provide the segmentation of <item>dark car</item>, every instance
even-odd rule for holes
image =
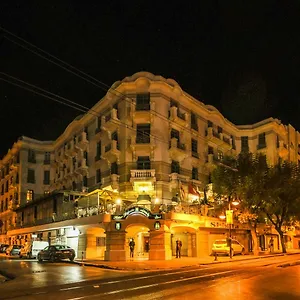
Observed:
[[[22,247],[21,245],[12,245],[7,248],[6,249],[6,255],[10,256],[19,255],[20,253],[20,251]]]
[[[7,244],[1,244],[0,247],[0,253],[5,253],[7,248],[10,246]]]
[[[71,248],[69,246],[61,245],[52,245],[45,248],[38,253],[37,257],[38,261],[49,260],[52,262],[64,259],[68,259],[71,261],[73,261],[75,257],[75,251]]]

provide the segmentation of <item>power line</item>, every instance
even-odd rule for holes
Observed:
[[[113,88],[103,82],[88,74],[75,67],[44,50],[22,38],[16,35],[0,26],[0,29],[25,43],[47,55],[52,58],[56,59],[59,63],[56,62],[33,50],[5,36],[3,36],[10,41],[29,51],[50,62],[80,78],[87,81],[95,86],[100,88],[106,92],[111,92],[109,93],[115,94],[111,91],[113,91],[123,96],[125,101],[130,100],[130,104],[136,105],[133,99],[129,97],[125,94],[119,91],[115,88]],[[163,115],[158,112],[149,112],[153,115],[159,117],[164,120],[170,122],[170,120]],[[185,127],[178,124],[175,124],[183,130],[189,132]],[[65,67],[66,66],[82,74],[87,77],[84,77],[73,71]],[[206,141],[206,139],[199,136],[202,139]],[[105,86],[105,90],[102,86],[101,85]],[[60,65],[64,64],[65,66]],[[89,79],[85,78],[88,77]],[[89,80],[92,79],[93,81]]]
[[[58,63],[31,49],[11,39],[4,35],[5,38],[12,42],[29,51],[50,62],[80,78],[87,81],[95,86],[100,88],[106,92],[114,93],[112,91],[116,92],[124,97],[123,99],[128,102],[127,99],[129,99],[131,104],[135,105],[134,100],[123,93],[115,89],[104,83],[92,76],[86,73],[64,61],[60,59],[46,51],[18,36],[0,26],[0,29],[14,37],[31,46],[52,58],[56,59],[60,63]],[[170,122],[170,120],[166,117],[160,113],[156,111],[154,112],[150,111],[150,115],[151,114],[164,120]],[[190,133],[190,131],[185,127],[176,123],[172,121],[171,122],[176,124],[177,127],[181,128],[181,130]],[[82,74],[87,77],[84,77],[73,71],[67,68],[68,67]],[[197,137],[205,141],[207,141],[205,138],[198,134]],[[75,103],[79,106],[82,104]],[[107,87],[104,90],[103,86]],[[91,81],[90,79],[94,80],[95,82]],[[128,127],[127,123],[126,125],[127,129]],[[64,64],[65,66],[60,65]],[[159,137],[154,137],[157,138]]]
[[[32,92],[38,95],[42,96],[59,103],[80,111],[85,113],[90,114],[96,117],[100,117],[101,115],[91,109],[84,109],[65,102],[66,100],[71,103],[77,103],[63,97],[47,91],[32,84],[30,84],[24,81],[17,78],[1,72],[0,74],[7,76],[16,80],[22,83],[30,86],[32,88],[29,88],[25,86],[0,77],[0,80],[2,80],[8,83]],[[110,119],[112,120],[110,121],[119,126],[122,126],[126,128],[141,134],[148,137],[151,137],[163,143],[169,143],[152,134],[148,134],[147,132],[141,131],[132,127],[125,123],[121,121],[115,122],[117,121]],[[62,99],[63,100],[59,100],[51,96],[59,97],[58,98]],[[33,89],[37,89],[39,91],[37,91]],[[49,94],[53,96],[47,95]]]

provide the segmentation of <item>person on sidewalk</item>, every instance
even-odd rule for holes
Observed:
[[[131,241],[129,243],[130,253],[130,258],[133,258],[134,256],[134,251],[135,243],[133,238],[129,240]]]
[[[176,258],[181,258],[181,251],[182,243],[180,239],[177,239],[176,242]]]
[[[273,253],[274,249],[274,240],[272,236],[269,242],[269,245],[270,253]]]

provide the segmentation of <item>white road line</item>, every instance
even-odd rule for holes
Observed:
[[[66,300],[77,300],[94,297],[102,295],[107,295],[114,294],[131,291],[136,290],[143,289],[151,287],[155,287],[161,285],[165,285],[173,283],[183,282],[184,281],[188,281],[201,278],[209,277],[213,277],[213,276],[225,274],[234,272],[234,270],[229,270],[231,271],[226,271],[209,274],[196,276],[191,277],[182,279],[173,280],[165,282],[163,282],[147,285],[139,286],[134,288],[117,290],[109,292],[98,294],[91,295],[74,298],[69,298]]]

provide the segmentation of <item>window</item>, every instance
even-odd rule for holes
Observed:
[[[27,183],[35,183],[35,170],[33,169],[28,169],[27,176]]]
[[[97,169],[96,172],[96,183],[101,183],[101,169]]]
[[[86,187],[88,186],[88,183],[87,176],[83,176],[83,186]]]
[[[235,141],[235,137],[232,135],[231,134],[232,148],[232,149],[236,149]]]
[[[142,170],[151,169],[151,164],[149,156],[139,156],[137,162],[137,169]]]
[[[101,128],[102,118],[102,116],[98,116],[100,117],[97,117],[97,125],[96,132],[99,132]]]
[[[172,161],[171,166],[171,173],[176,173],[180,174],[180,169],[179,162],[176,161]]]
[[[218,133],[223,133],[223,128],[219,126],[218,125],[217,131],[218,129]]]
[[[36,158],[35,151],[31,149],[29,149],[28,152],[28,162],[32,163],[36,163]]]
[[[208,154],[214,154],[214,148],[210,146],[208,148]]]
[[[137,94],[136,99],[136,111],[147,110],[145,111],[150,110],[150,93],[145,93],[141,94]]]
[[[83,155],[85,160],[86,160],[86,166],[89,166],[88,157],[88,152],[86,151],[85,150],[83,154],[85,155]]]
[[[49,185],[50,183],[50,171],[49,170],[45,170],[44,173],[44,183],[45,185]]]
[[[100,160],[101,156],[101,141],[99,141],[96,146],[96,155],[95,159],[96,161]]]
[[[248,152],[249,150],[248,136],[242,136],[241,139],[241,151],[244,152]]]
[[[10,182],[6,181],[5,186],[5,193],[7,193],[9,189],[9,183]]]
[[[266,140],[265,133],[260,133],[262,134],[259,134],[258,138],[258,142],[257,149],[261,149],[266,147]]]
[[[136,143],[146,143],[146,144],[150,143],[150,124],[137,124],[137,128]]]
[[[222,151],[218,151],[218,160],[222,161],[224,157],[224,155]]]
[[[198,141],[194,139],[193,140],[192,138],[191,143],[192,156],[198,158]]]
[[[50,164],[50,152],[45,152],[44,159],[44,164],[46,165]]]
[[[193,166],[192,171],[192,179],[194,180],[198,180],[198,168],[194,168]]]
[[[180,136],[180,135],[179,131],[172,128],[171,131],[171,139],[174,138],[176,138],[179,142]]]
[[[34,200],[34,191],[32,190],[27,190],[26,199],[27,201],[31,201]]]
[[[4,195],[4,184],[2,184],[1,187],[1,195]]]
[[[111,174],[118,174],[118,164],[115,162],[111,164]]]
[[[197,131],[198,131],[197,117],[196,116],[194,113],[191,113],[191,128]]]
[[[212,122],[208,120],[207,122],[207,126],[208,128],[213,127],[213,122]]]

